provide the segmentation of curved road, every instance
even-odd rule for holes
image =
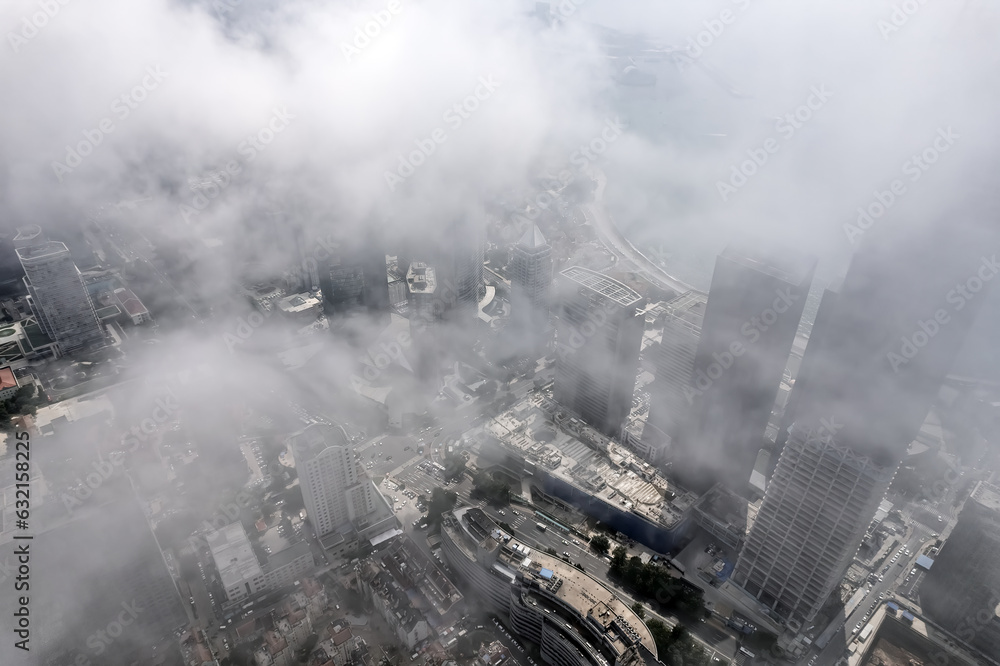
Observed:
[[[597,184],[593,202],[580,205],[588,223],[594,227],[606,247],[620,259],[624,259],[634,265],[639,273],[656,285],[675,292],[679,295],[693,288],[670,275],[636,249],[621,232],[614,223],[603,202],[603,194],[608,179],[602,170],[591,164]]]

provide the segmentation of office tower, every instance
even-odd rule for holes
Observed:
[[[345,432],[339,427],[315,424],[292,436],[290,446],[298,474],[306,512],[318,539],[326,549],[343,547],[348,534],[357,531],[363,532],[373,524],[385,522],[387,510],[384,500],[368,477],[359,467]]]
[[[548,313],[548,293],[552,278],[553,265],[550,246],[537,226],[533,223],[514,247],[509,270],[512,287],[512,305],[525,309],[532,308]]]
[[[45,334],[55,342],[59,354],[63,355],[85,347],[104,342],[104,334],[80,272],[73,261],[67,246],[60,242],[47,242],[40,245],[34,245],[17,249],[17,254],[25,273],[24,281],[29,294],[29,304]]]
[[[779,259],[727,249],[718,257],[694,362],[691,394],[693,411],[690,431],[680,442],[674,457],[674,471],[691,487],[704,491],[719,480],[738,493],[745,494],[757,454],[763,445],[765,432],[806,301],[816,264],[815,258]]]
[[[919,588],[920,605],[928,618],[988,655],[1000,655],[1000,556],[1000,487],[983,481],[978,483],[964,505],[955,526]]]
[[[878,465],[869,458],[857,454],[841,442],[830,423],[811,429],[796,425],[783,449],[760,510],[738,559],[733,581],[781,616],[792,622],[806,623],[820,610],[850,564],[895,473],[896,466]]]
[[[478,303],[485,295],[486,290],[484,262],[485,256],[485,223],[479,216],[471,215],[469,217],[457,220],[447,226],[437,247],[432,249],[430,254],[437,271],[440,288],[446,289],[450,298],[454,304],[450,308],[464,320],[467,314],[475,314],[478,310]]]
[[[558,281],[559,322],[557,328],[557,354],[554,399],[608,437],[618,437],[622,425],[630,410],[645,319],[639,312],[646,302],[638,293],[614,279],[582,267],[570,267],[560,272]]]
[[[374,243],[353,247],[344,243],[329,243],[315,251],[323,260],[318,262],[319,286],[323,294],[324,310],[330,316],[351,312],[364,311],[382,323],[388,323],[389,311],[389,292],[386,261],[379,245]]]
[[[781,615],[797,622],[810,621],[844,574],[909,443],[913,440],[983,301],[993,259],[981,256],[982,247],[995,247],[987,222],[977,229],[979,215],[946,219],[946,223],[909,229],[904,237],[874,240],[855,255],[840,292],[825,292],[787,410],[787,437],[759,512],[737,564],[734,581]]]
[[[654,381],[650,387],[650,402],[649,413],[642,435],[643,442],[656,452],[651,459],[660,460],[663,454],[671,450],[674,442],[680,437],[690,412],[694,395],[691,381],[707,300],[704,294],[690,290],[668,303],[663,319],[661,340],[651,350]]]
[[[536,225],[532,224],[513,249],[509,270],[511,285],[511,316],[513,332],[519,340],[521,353],[536,357],[544,353],[545,342],[549,339],[549,292],[552,280],[553,266],[550,246]]]

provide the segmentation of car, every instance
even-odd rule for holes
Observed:
[[[568,545],[568,541],[564,540],[562,540],[562,544],[564,545]]]
[[[885,593],[883,592],[884,593],[880,593],[878,598],[881,600],[885,598]]]
[[[914,568],[910,571],[910,576],[914,575],[918,569]]]
[[[498,513],[499,515],[504,516],[506,515],[506,512],[503,510],[499,510]]]

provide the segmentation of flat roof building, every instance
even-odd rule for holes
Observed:
[[[627,286],[609,277],[586,268],[575,266],[561,271],[557,285],[559,310],[556,344],[556,367],[554,391],[555,400],[608,437],[618,437],[631,408],[645,319],[640,311],[644,304],[644,298]]]

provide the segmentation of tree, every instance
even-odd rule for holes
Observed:
[[[611,544],[610,540],[606,535],[598,534],[591,538],[590,545],[593,550],[600,555],[605,555],[610,549]]]
[[[627,556],[627,551],[624,547],[620,546],[613,551],[610,572],[617,576],[624,573]]]
[[[645,619],[646,612],[644,607],[641,602],[636,601],[632,606],[632,609],[640,619]]]
[[[457,502],[457,494],[452,491],[447,491],[439,487],[435,487],[432,492],[428,508],[427,520],[429,525],[435,525],[440,523],[443,513],[451,510]]]

